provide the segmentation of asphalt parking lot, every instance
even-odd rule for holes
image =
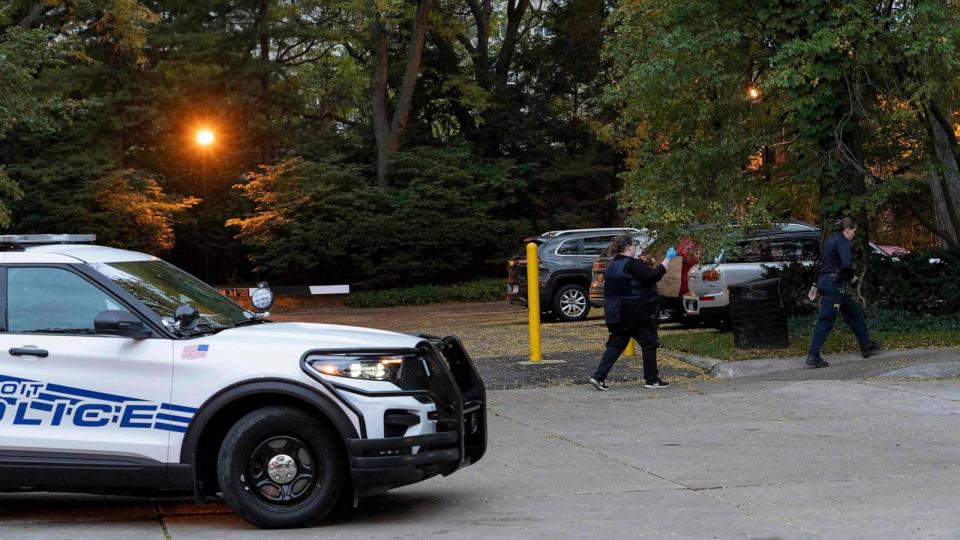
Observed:
[[[484,460],[449,477],[434,479],[367,500],[349,515],[308,530],[258,531],[217,504],[196,506],[187,501],[175,502],[74,495],[0,494],[0,539],[80,539],[361,538],[590,538],[956,538],[960,520],[958,435],[960,431],[960,381],[793,380],[789,381],[704,381],[652,391],[629,383],[602,394],[585,385],[505,390],[490,392],[490,445]]]
[[[195,506],[192,501],[61,494],[0,494],[0,539],[63,539],[378,538],[589,538],[957,538],[960,525],[958,483],[960,479],[960,379],[897,380],[854,369],[790,371],[737,380],[709,380],[692,368],[669,370],[677,385],[653,391],[626,377],[604,394],[572,378],[528,384],[512,375],[502,377],[501,389],[489,391],[490,444],[484,460],[447,478],[436,478],[363,501],[358,509],[313,528],[283,531],[259,531],[232,514],[221,502]],[[495,321],[515,322],[503,307],[493,304],[430,309],[317,311],[296,316],[300,319],[461,334],[486,375],[522,359],[526,328],[508,345],[486,341],[502,339]],[[586,333],[583,363],[594,363],[603,342]],[[597,332],[598,319],[582,323],[585,332]],[[561,325],[546,325],[544,338],[549,359],[548,332]],[[485,328],[473,335],[457,331],[475,326]],[[546,377],[542,366],[534,366],[536,377]]]

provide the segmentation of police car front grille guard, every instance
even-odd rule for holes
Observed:
[[[485,453],[487,445],[487,427],[485,386],[473,362],[459,338],[450,336],[441,339],[433,336],[420,336],[425,338],[446,362],[450,375],[454,378],[462,399],[462,408],[460,412],[459,430],[461,434],[461,467],[479,461]]]
[[[354,466],[363,468],[385,466],[390,462],[395,466],[415,466],[445,462],[453,465],[442,474],[448,474],[481,458],[486,448],[486,427],[485,386],[459,339],[455,337],[438,338],[434,336],[420,335],[424,340],[417,345],[418,357],[427,362],[429,373],[424,379],[420,373],[415,378],[426,383],[426,388],[383,391],[367,391],[321,377],[309,365],[310,356],[325,354],[325,351],[312,351],[303,357],[303,368],[312,378],[333,389],[373,397],[411,396],[418,399],[429,398],[437,407],[435,418],[440,439],[419,440],[426,436],[404,437],[388,437],[371,444],[365,439],[350,440],[351,461]],[[414,456],[411,451],[414,446],[421,448]],[[334,352],[342,354],[352,352],[340,350]]]

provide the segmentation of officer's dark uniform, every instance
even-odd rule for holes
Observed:
[[[645,379],[649,383],[659,380],[656,357],[656,351],[659,345],[657,330],[659,310],[659,296],[656,285],[666,273],[664,266],[659,264],[652,268],[644,262],[632,257],[617,254],[607,266],[604,279],[605,317],[610,334],[603,357],[593,377],[597,381],[603,382],[616,361],[628,345],[630,338],[634,338],[641,347]]]
[[[845,292],[844,282],[853,275],[852,265],[853,261],[851,242],[839,231],[829,237],[825,243],[822,252],[817,282],[817,287],[821,297],[819,314],[809,349],[809,356],[819,360],[822,346],[832,329],[839,311],[856,336],[862,351],[867,350],[871,345],[862,309],[858,303]]]

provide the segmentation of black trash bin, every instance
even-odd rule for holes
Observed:
[[[785,348],[789,346],[786,313],[783,304],[780,289],[780,278],[753,281],[728,287],[731,325],[733,330],[735,347],[743,349],[760,349]]]

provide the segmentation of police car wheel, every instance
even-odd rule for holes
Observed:
[[[339,440],[326,426],[310,415],[294,408],[275,406],[256,410],[241,418],[227,433],[219,450],[217,473],[224,500],[242,518],[261,528],[286,528],[310,526],[324,518],[337,503],[345,482],[345,462]]]
[[[581,285],[573,284],[568,284],[559,288],[554,295],[553,304],[553,311],[561,321],[567,322],[578,321],[585,319],[589,313],[591,307],[587,289]]]

